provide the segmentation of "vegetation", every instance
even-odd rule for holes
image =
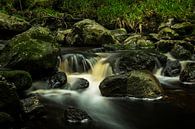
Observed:
[[[132,28],[141,23],[148,17],[158,16],[164,19],[171,17],[177,18],[179,19],[190,18],[194,15],[193,11],[195,5],[194,0],[92,0],[36,0],[15,0],[13,3],[13,0],[2,0],[3,1],[1,5],[2,7],[1,11],[6,12],[13,12],[16,8],[16,14],[22,11],[29,15],[41,14],[45,16],[45,15],[52,16],[60,16],[56,14],[60,12],[69,15],[75,18],[87,18],[94,19],[104,25],[110,26],[121,27],[128,27]],[[32,4],[26,4],[30,2]],[[34,17],[29,17],[32,18]]]

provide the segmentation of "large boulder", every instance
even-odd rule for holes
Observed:
[[[155,56],[150,55],[150,53],[145,51],[139,50],[130,50],[132,51],[123,52],[116,54],[115,54],[108,59],[108,61],[111,65],[115,73],[125,73],[134,70],[148,70],[152,72],[155,67],[156,61],[154,57]]]
[[[48,84],[48,88],[63,88],[67,82],[67,77],[65,73],[63,72],[58,72],[54,74],[54,75],[49,78]]]
[[[135,70],[137,71],[132,71],[124,75],[118,75],[110,76],[106,78],[101,82],[99,87],[102,95],[105,96],[129,96],[141,98],[152,98],[157,97],[163,94],[163,91],[158,80],[148,71],[143,71]]]
[[[111,31],[105,28],[99,24],[94,21],[89,19],[85,19],[85,20],[80,21],[74,24],[72,33],[70,33],[67,35],[65,41],[66,39],[67,44],[73,45],[76,46],[101,46],[103,44],[112,44],[117,43],[117,41],[112,34]]]
[[[22,91],[26,90],[31,87],[32,83],[31,75],[28,72],[20,70],[0,70],[0,74],[6,78],[6,80],[8,80],[10,82],[14,83],[14,84],[16,87],[18,92],[22,92]]]
[[[26,21],[20,18],[13,16],[8,15],[0,12],[0,39],[8,39],[14,36],[15,35],[23,32],[30,28],[30,24]]]
[[[48,74],[52,72],[56,69],[57,61],[57,57],[59,53],[59,48],[55,43],[55,41],[51,33],[47,28],[39,27],[32,27],[32,28],[25,32],[16,36],[10,40],[10,43],[5,47],[0,56],[0,63],[1,67],[6,67],[16,69],[24,70],[29,72],[32,76],[36,77],[40,76],[44,74]]]

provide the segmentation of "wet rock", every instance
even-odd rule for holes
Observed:
[[[147,71],[133,71],[129,73],[128,73],[127,90],[128,95],[136,97],[147,97],[151,98],[153,97],[157,97],[163,94],[163,91],[157,78],[151,73]]]
[[[153,71],[156,62],[154,57],[149,53],[145,51],[137,50],[131,50],[133,51],[122,52],[118,54],[111,56],[108,60],[112,67],[114,72],[117,73],[125,73],[134,70],[146,70]]]
[[[90,126],[91,122],[93,121],[91,117],[84,111],[73,107],[69,107],[65,109],[64,114],[64,121],[67,125],[72,127],[74,126],[80,128],[81,126],[81,129],[84,125],[84,127],[86,126]]]
[[[46,114],[46,110],[45,106],[41,103],[38,96],[33,96],[22,100],[21,101],[23,105],[24,113],[24,118],[28,120],[38,119],[42,117]]]
[[[180,75],[180,80],[183,84],[187,84],[195,86],[195,63],[188,63],[184,69],[184,71],[183,69]]]
[[[101,82],[99,87],[102,95],[105,96],[129,96],[141,98],[152,98],[157,97],[163,94],[163,91],[158,80],[149,72],[147,71],[132,71],[124,75],[118,75],[110,76],[106,78]]]
[[[73,90],[81,90],[85,89],[89,87],[89,82],[85,79],[81,78],[77,78],[76,80],[72,85],[70,89]]]
[[[31,75],[28,72],[20,70],[0,70],[0,74],[6,78],[6,80],[8,80],[10,82],[14,83],[14,84],[16,87],[18,92],[22,92],[22,91],[26,90],[31,87],[32,83]]]
[[[175,44],[174,48],[171,50],[171,55],[177,59],[184,60],[191,59],[192,53],[188,50],[186,49],[182,46],[178,44]]]
[[[101,92],[102,95],[105,96],[109,97],[110,96],[126,96],[127,94],[127,84],[128,76],[126,75],[113,75],[115,76],[110,76],[105,78],[100,84],[99,88]]]
[[[0,112],[0,127],[3,129],[12,129],[14,125],[13,126],[14,119],[12,118],[13,117],[8,114],[4,112]]]
[[[58,62],[57,57],[59,53],[59,48],[55,43],[54,37],[52,36],[50,32],[47,28],[39,27],[34,27],[23,33],[18,35],[11,39],[9,44],[4,48],[0,57],[0,64],[2,67],[6,67],[15,69],[19,69],[27,71],[33,76],[31,77],[37,77],[37,78],[44,75],[48,75],[52,73],[56,68],[57,62]]]
[[[183,23],[178,23],[171,26],[172,30],[173,29],[182,36],[185,35],[190,35],[193,31],[194,25],[192,23],[188,22],[181,22]]]
[[[164,53],[169,52],[173,49],[175,45],[180,45],[181,46],[192,53],[194,52],[194,46],[189,42],[182,40],[161,40],[157,42],[156,45],[158,51],[159,49],[159,51]]]
[[[164,77],[165,76],[174,77],[179,75],[181,71],[181,65],[179,61],[178,60],[174,61],[168,60],[165,67],[162,72],[163,72]]]
[[[19,99],[19,98],[16,92],[16,88],[13,83],[10,83],[6,81],[4,77],[3,78],[1,74],[0,77],[0,110],[4,112],[8,113],[14,117],[15,118],[19,120],[20,119],[19,117],[22,111],[21,105]]]
[[[57,42],[61,44],[62,45],[67,45],[64,41],[65,37],[70,33],[72,32],[72,29],[67,29],[65,30],[58,30],[56,33],[56,38]]]
[[[68,34],[66,37],[66,42],[71,45],[78,46],[100,46],[104,44],[113,44],[117,42],[117,41],[111,33],[110,30],[107,29],[102,26],[94,21],[92,20],[87,19],[80,21],[74,24],[72,33]]]
[[[135,34],[130,36],[126,39],[125,39],[124,43],[123,43],[126,49],[132,49],[147,48],[154,48],[154,44],[153,42],[149,40],[149,37],[140,35],[141,34]]]
[[[58,72],[55,74],[50,78],[49,77],[48,88],[53,88],[51,89],[56,88],[63,88],[64,86],[67,82],[67,77],[65,73],[63,72]]]
[[[0,13],[0,39],[8,39],[13,37],[13,36],[23,32],[30,28],[30,24],[26,21],[20,18],[13,16],[8,15],[3,13]]]

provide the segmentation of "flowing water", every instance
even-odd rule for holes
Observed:
[[[108,63],[106,63],[106,59],[113,54],[99,54],[95,57],[86,57],[80,53],[75,54],[68,54],[64,55],[60,61],[59,70],[66,73],[68,81],[72,87],[76,82],[78,78],[83,78],[89,81],[89,87],[83,91],[80,92],[76,91],[61,89],[41,89],[30,92],[38,94],[44,98],[64,106],[69,105],[75,105],[79,108],[87,112],[92,118],[96,122],[101,125],[101,129],[142,129],[146,128],[157,129],[171,129],[175,128],[176,123],[175,123],[169,119],[175,119],[177,112],[173,107],[164,103],[159,101],[163,98],[162,97],[154,98],[156,99],[142,98],[142,99],[131,97],[117,97],[119,98],[105,97],[101,96],[99,85],[105,77],[113,75],[112,69]],[[162,68],[158,68],[154,74],[159,80],[163,84],[171,88],[178,88],[179,83],[179,77],[166,77],[161,75]],[[186,62],[191,62],[186,60],[185,62],[181,62],[182,68],[185,67]],[[167,55],[169,59],[173,60],[175,59],[168,54]],[[167,127],[166,124],[171,124]]]

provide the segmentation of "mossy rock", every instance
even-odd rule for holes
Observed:
[[[30,28],[30,24],[26,21],[20,18],[13,16],[8,15],[0,12],[0,39],[7,39],[11,38],[15,35],[23,32]]]
[[[94,21],[89,19],[85,19],[85,20],[80,21],[74,24],[72,33],[68,34],[66,37],[66,42],[71,45],[76,46],[100,46],[104,44],[113,44],[118,42],[111,33],[110,30],[107,29],[102,26]]]
[[[0,70],[0,75],[4,76],[8,81],[14,83],[14,84],[19,92],[26,90],[31,87],[32,83],[31,75],[28,72],[19,70]]]
[[[155,47],[153,42],[149,40],[149,37],[138,34],[134,34],[134,35],[129,36],[123,43],[125,47],[125,49],[142,49],[146,48],[147,49],[151,49]]]
[[[176,31],[168,27],[161,29],[158,34],[158,38],[161,39],[165,39],[169,40],[174,39],[178,39],[179,37],[179,35],[180,34],[176,33]]]
[[[178,23],[171,26],[172,29],[176,31],[179,35],[183,36],[184,35],[188,35],[192,34],[193,30],[195,27],[195,25],[191,24],[193,23],[187,22],[181,22],[183,23]]]
[[[161,87],[159,82],[153,74],[148,71],[132,71],[128,73],[127,89],[127,93],[131,96],[140,97],[157,97],[161,95],[162,95],[163,91]]]
[[[175,44],[174,48],[171,50],[171,55],[177,59],[184,60],[186,60],[191,59],[192,53],[188,50],[186,49],[182,46],[178,44]]]
[[[132,71],[126,74],[120,75],[115,75],[107,77],[101,82],[99,87],[102,95],[111,97],[110,96],[114,97],[119,96],[128,96],[140,98],[154,98],[163,95],[163,90],[161,87],[159,82],[156,78],[151,72],[147,71],[146,71],[134,70],[136,71]]]
[[[57,61],[57,57],[59,54],[59,47],[60,46],[56,45],[55,39],[51,34],[51,33],[47,28],[39,27],[33,27],[27,31],[11,39],[10,42],[5,48],[2,53],[0,57],[1,61],[0,62],[1,66],[10,68],[28,71],[32,76],[37,77],[44,74],[48,74],[54,70],[56,69]]]

